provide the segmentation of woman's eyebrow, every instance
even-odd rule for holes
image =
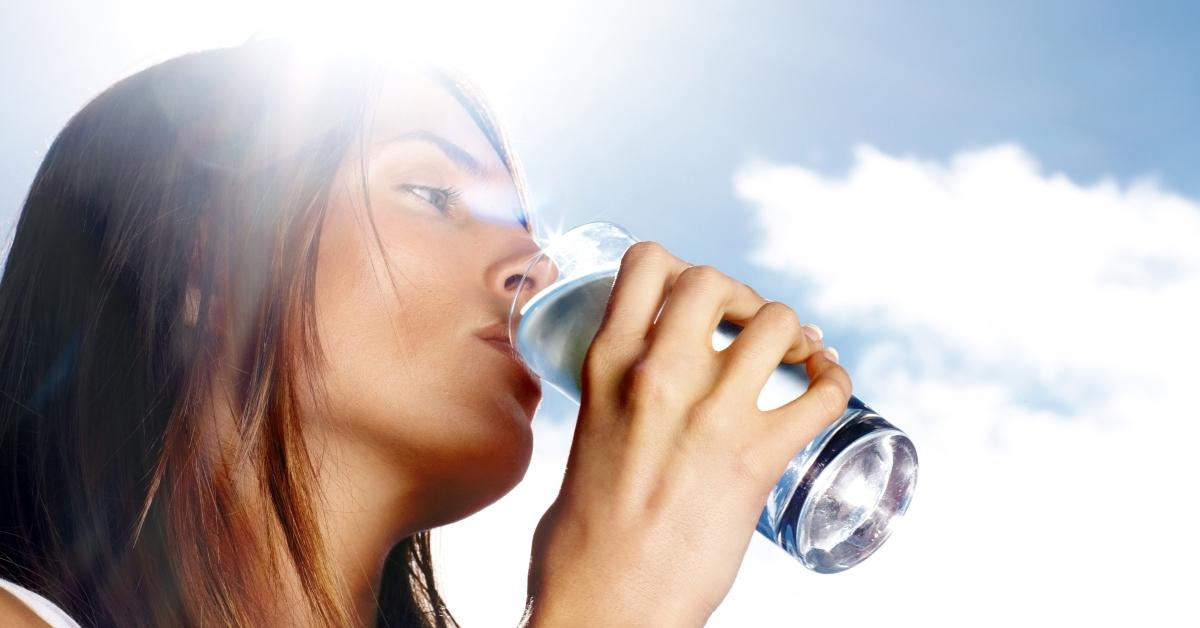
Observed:
[[[442,136],[426,130],[417,130],[406,132],[378,142],[374,145],[379,146],[396,142],[417,141],[429,143],[440,149],[452,162],[472,175],[482,178],[487,174],[487,169],[472,155],[466,150]]]

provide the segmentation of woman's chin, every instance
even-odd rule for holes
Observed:
[[[468,517],[499,501],[518,485],[523,478],[528,467],[528,460],[523,464],[516,464],[488,475],[474,475],[461,481],[471,482],[469,486],[464,486],[457,492],[442,492],[435,498],[441,507],[430,510],[440,510],[437,525],[446,525]],[[452,485],[458,482],[447,482]]]
[[[456,495],[462,507],[455,517],[462,518],[474,513],[501,499],[523,480],[531,462],[533,450],[533,436],[526,419],[520,415],[510,415],[505,422],[514,429],[497,431],[492,429],[485,442],[476,442],[481,447],[473,451],[463,451],[452,460],[453,469],[447,470],[452,477],[439,484],[446,490],[442,496]]]

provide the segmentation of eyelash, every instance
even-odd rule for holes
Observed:
[[[399,186],[401,189],[415,195],[423,201],[435,207],[440,213],[447,214],[456,206],[462,195],[460,190],[454,187],[446,187],[407,184]],[[435,202],[439,195],[443,202],[441,207]],[[420,192],[425,192],[429,193],[432,198],[428,198]]]

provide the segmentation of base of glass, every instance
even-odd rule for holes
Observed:
[[[914,491],[918,466],[915,448],[909,438],[856,398],[852,397],[847,411],[795,457],[774,489],[761,515],[757,529],[810,569],[819,573],[837,573],[860,563],[883,544],[907,509]]]

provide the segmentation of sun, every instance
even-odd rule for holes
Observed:
[[[560,8],[548,0],[501,2],[482,0],[456,0],[416,2],[380,0],[343,0],[338,2],[307,0],[264,0],[257,12],[261,23],[254,33],[254,37],[285,39],[318,58],[333,51],[354,50],[369,53],[377,58],[402,60],[407,64],[420,63],[452,67],[465,73],[486,91],[491,84],[502,83],[516,66],[543,64],[554,57],[546,46],[558,30]]]

